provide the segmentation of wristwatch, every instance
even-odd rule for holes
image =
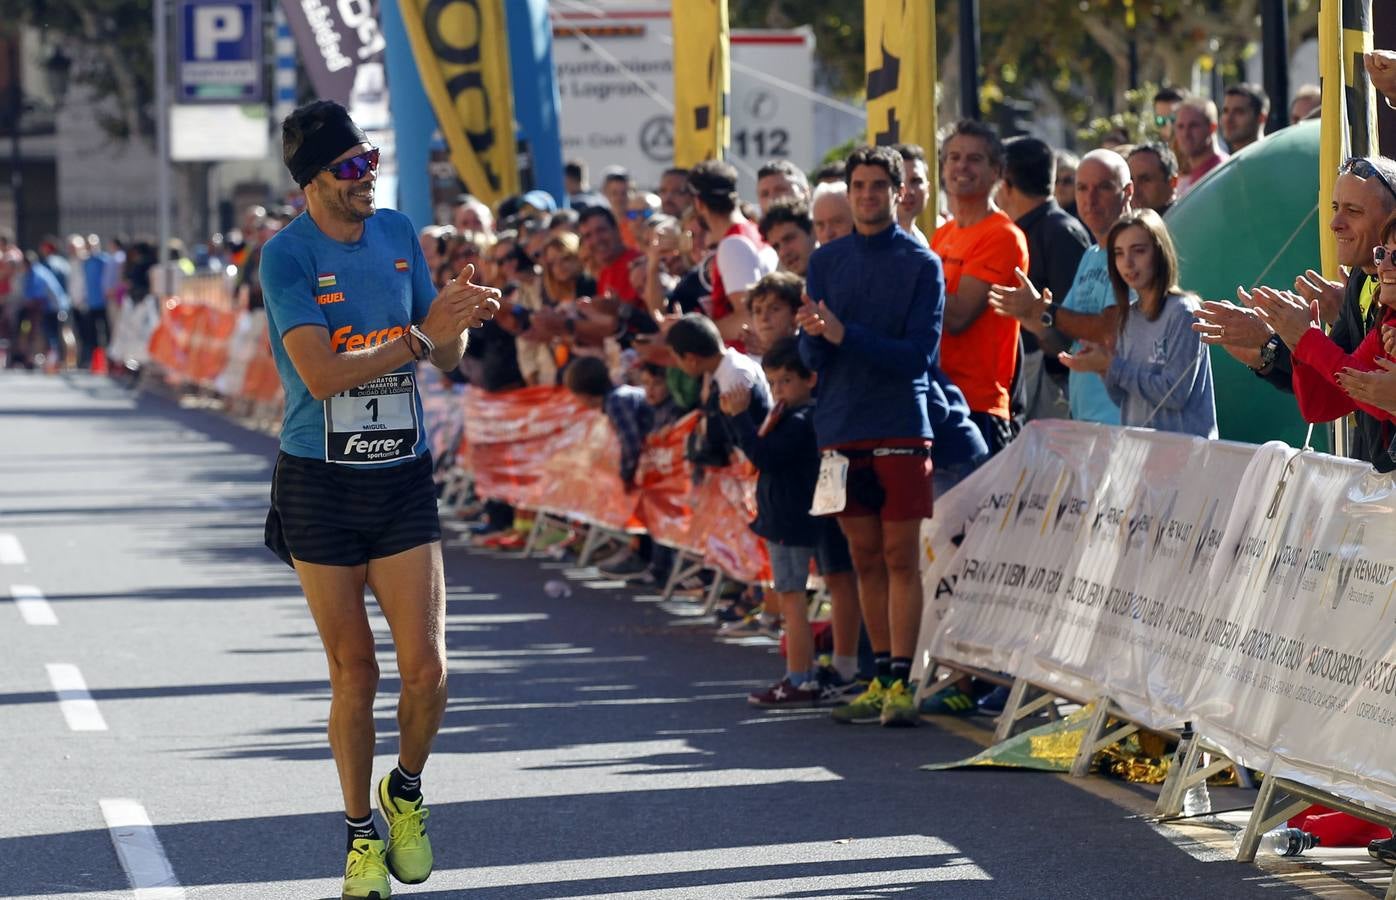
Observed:
[[[1277,334],[1272,334],[1260,348],[1259,365],[1252,370],[1258,373],[1264,373],[1274,365],[1282,342]]]
[[[1040,320],[1042,325],[1047,328],[1055,328],[1055,317],[1059,304],[1052,302],[1047,305],[1041,315]]]

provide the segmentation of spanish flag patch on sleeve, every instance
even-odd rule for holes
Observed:
[[[337,282],[335,274],[320,274],[318,277],[318,288],[326,288],[336,286]]]
[[[409,271],[409,262],[405,259],[397,259],[394,264],[396,271]]]

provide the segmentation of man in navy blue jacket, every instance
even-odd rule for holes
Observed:
[[[852,550],[865,622],[877,665],[877,676],[863,695],[832,713],[838,722],[914,725],[918,723],[909,676],[920,625],[922,594],[919,568],[921,520],[932,515],[931,420],[944,418],[944,410],[928,410],[929,371],[938,368],[945,292],[941,260],[895,224],[894,213],[903,191],[904,168],[900,156],[890,147],[860,147],[849,156],[845,171],[855,228],[854,233],[819,248],[809,259],[806,302],[797,319],[803,330],[799,352],[819,378],[820,395],[814,419],[819,445],[825,452],[825,483],[845,487],[839,521]]]

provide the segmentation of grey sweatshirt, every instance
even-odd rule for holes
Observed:
[[[1120,406],[1122,424],[1214,438],[1218,436],[1210,359],[1206,348],[1191,327],[1199,303],[1194,296],[1174,293],[1167,296],[1157,320],[1150,321],[1143,315],[1137,302],[1132,305],[1112,362],[1104,377],[1109,397]]]

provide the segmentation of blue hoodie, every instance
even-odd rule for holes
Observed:
[[[989,457],[988,446],[980,429],[970,418],[970,410],[962,391],[937,367],[931,370],[927,401],[928,414],[935,437],[931,454],[933,465],[938,469],[960,466],[968,463],[977,466]]]
[[[894,223],[879,233],[865,236],[856,232],[818,248],[811,256],[807,271],[807,294],[815,303],[823,301],[845,326],[844,340],[836,346],[821,336],[801,335],[799,349],[807,366],[819,374],[819,399],[813,421],[821,448],[862,440],[933,437],[931,419],[944,418],[944,409],[927,414],[929,371],[938,366],[945,294],[941,260]]]

